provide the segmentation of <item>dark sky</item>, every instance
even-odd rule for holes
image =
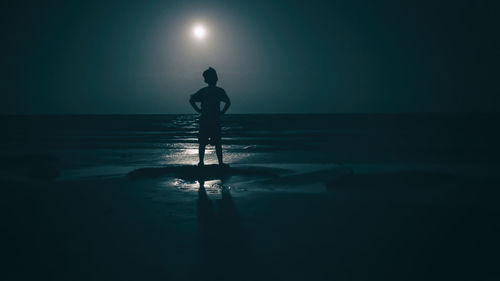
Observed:
[[[201,74],[210,65],[219,72],[219,85],[226,90],[233,102],[230,113],[438,112],[459,111],[499,111],[499,5],[492,1],[441,1],[437,0],[401,1],[346,0],[338,1],[239,1],[125,1],[20,1],[2,4],[2,73],[0,113],[191,113],[188,96],[204,85]],[[190,35],[194,23],[203,23],[209,31],[204,41],[199,43]]]

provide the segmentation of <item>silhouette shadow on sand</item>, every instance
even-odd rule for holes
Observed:
[[[204,167],[200,167],[192,165],[180,165],[176,166],[170,166],[158,168],[143,168],[132,171],[127,176],[132,179],[156,178],[165,177],[175,177],[180,179],[193,181],[201,179],[204,180],[223,179],[235,176],[278,178],[282,174],[288,173],[291,171],[284,169],[252,166],[235,168],[231,167],[220,167],[217,165],[205,165]]]
[[[220,199],[211,200],[207,194],[203,179],[198,179],[199,185],[197,205],[197,214],[200,232],[200,262],[195,280],[234,280],[235,278],[241,280],[255,280],[253,274],[247,269],[251,268],[255,271],[259,270],[261,266],[259,266],[249,240],[240,222],[240,218],[228,187],[223,185]]]

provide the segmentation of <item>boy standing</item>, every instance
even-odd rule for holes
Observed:
[[[203,73],[204,81],[209,85],[201,89],[190,97],[190,103],[196,112],[200,113],[198,143],[199,141],[199,161],[198,166],[202,167],[204,164],[204,160],[205,148],[208,143],[215,145],[219,166],[224,166],[222,155],[221,138],[221,133],[220,116],[227,111],[231,104],[230,100],[225,92],[222,88],[216,86],[218,79],[215,69],[210,67],[205,71]],[[220,111],[220,101],[225,103],[224,108]],[[201,103],[201,108],[197,106],[197,102]]]

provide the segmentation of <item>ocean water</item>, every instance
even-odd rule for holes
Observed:
[[[3,134],[0,143],[0,184],[3,188],[0,205],[5,239],[6,280],[33,279],[34,274],[55,280],[104,279],[221,280],[244,275],[252,279],[291,280],[498,280],[499,225],[498,220],[499,152],[498,115],[484,114],[334,114],[330,115],[226,115],[223,121],[223,144],[225,160],[238,170],[286,171],[273,176],[231,174],[227,177],[209,171],[204,182],[193,180],[193,167],[164,167],[172,165],[192,165],[197,163],[197,115],[116,115],[0,116]],[[211,146],[207,156],[207,164],[217,162]],[[164,173],[178,168],[191,171],[187,173]],[[159,171],[159,178],[143,176]],[[123,177],[132,170],[138,177]]]
[[[497,164],[499,136],[496,129],[500,120],[499,115],[491,114],[318,114],[314,115],[298,114],[264,115],[227,115],[223,117],[223,139],[224,161],[234,165],[363,165],[367,166],[396,165],[431,165],[444,167],[459,166],[482,168]],[[57,166],[63,178],[122,175],[139,167],[156,167],[165,165],[194,164],[198,163],[197,138],[197,115],[26,115],[0,117],[4,135],[1,140],[0,154],[4,159],[2,166],[33,164],[42,165],[48,161]],[[216,163],[214,148],[210,145],[207,150],[206,163]],[[37,164],[40,159],[45,160]]]

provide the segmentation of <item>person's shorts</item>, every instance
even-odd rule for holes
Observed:
[[[200,145],[205,145],[209,144],[213,145],[217,145],[221,143],[221,129],[220,122],[216,121],[200,121],[200,125],[198,137],[198,141]]]

